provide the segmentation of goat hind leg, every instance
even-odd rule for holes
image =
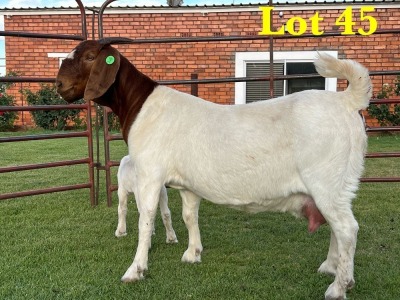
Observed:
[[[337,239],[339,259],[334,283],[328,288],[327,293],[329,296],[330,287],[333,292],[335,289],[335,283],[339,287],[344,290],[351,289],[355,285],[354,274],[354,257],[356,246],[357,237],[358,229],[358,224],[353,215],[350,209],[346,216],[346,221],[343,217],[337,224],[331,224],[332,229],[335,233]]]
[[[188,230],[189,238],[189,243],[188,248],[185,252],[182,257],[182,262],[188,262],[190,263],[201,262],[201,253],[203,249],[201,242],[199,226],[198,225],[198,212],[201,198],[195,194],[187,190],[181,190],[180,192],[182,199],[182,215],[186,226]]]
[[[159,204],[162,218],[166,231],[166,243],[178,243],[177,237],[172,225],[171,213],[168,206],[168,199],[167,190],[165,186],[164,185],[161,189],[160,196],[160,202]]]
[[[127,210],[128,192],[124,189],[119,187],[118,192],[119,203],[118,206],[118,223],[117,228],[115,232],[115,236],[119,238],[120,237],[126,236],[126,220]]]
[[[321,212],[331,227],[335,239],[332,244],[332,235],[331,238],[331,244],[332,248],[330,253],[327,260],[331,259],[330,263],[334,263],[335,255],[335,240],[337,244],[337,264],[335,278],[334,282],[329,286],[325,294],[325,299],[330,300],[340,300],[346,298],[346,290],[353,287],[355,283],[354,278],[354,257],[356,245],[358,228],[358,224],[352,213],[349,200],[348,202],[341,201],[341,203],[335,205],[334,201],[330,202],[331,205],[322,206]]]
[[[328,253],[327,258],[321,265],[318,270],[318,272],[333,275],[335,276],[339,258],[338,253],[338,249],[337,240],[334,232],[331,229],[331,233],[330,244]]]

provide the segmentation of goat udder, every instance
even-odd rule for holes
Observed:
[[[304,205],[302,211],[303,215],[308,219],[308,230],[310,233],[314,233],[322,224],[326,223],[326,221],[324,217],[320,212],[316,206],[314,200],[310,199]]]

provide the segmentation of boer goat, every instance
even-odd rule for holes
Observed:
[[[124,140],[128,143],[130,157],[134,162],[135,175],[137,179],[136,197],[140,207],[138,248],[132,264],[123,276],[121,281],[130,282],[143,278],[147,265],[153,224],[161,192],[165,184],[179,189],[182,197],[182,214],[189,233],[189,245],[182,258],[183,262],[200,262],[202,246],[198,224],[198,211],[201,198],[208,199],[215,203],[253,212],[266,211],[289,212],[297,216],[305,216],[309,221],[309,231],[315,231],[325,220],[331,227],[330,248],[326,259],[321,265],[318,271],[335,275],[335,281],[327,288],[325,299],[344,299],[347,290],[354,285],[353,262],[356,245],[358,226],[352,212],[352,203],[363,169],[363,161],[367,141],[363,123],[358,111],[368,106],[372,91],[368,70],[354,61],[336,59],[322,53],[315,62],[318,73],[325,77],[335,77],[349,80],[349,87],[343,92],[309,90],[266,101],[243,105],[218,105],[161,85],[140,72],[110,44],[117,40],[107,39],[98,41],[85,41],[79,44],[62,63],[56,82],[59,94],[68,102],[73,102],[83,97],[109,107],[119,116]]]
[[[134,165],[132,161],[129,156],[124,156],[121,160],[117,175],[118,181],[118,196],[119,200],[118,211],[118,225],[114,235],[117,237],[121,237],[126,235],[126,221],[127,207],[128,195],[131,193],[136,193],[137,183],[136,177],[134,171]],[[174,230],[172,226],[172,223],[170,211],[168,207],[168,198],[166,188],[163,186],[161,190],[159,204],[163,222],[166,230],[166,243],[177,243],[178,241]],[[140,204],[137,200],[138,211],[140,212]]]

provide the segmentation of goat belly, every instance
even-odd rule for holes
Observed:
[[[227,206],[238,210],[242,210],[247,212],[254,213],[269,211],[274,212],[287,212],[292,214],[297,217],[304,217],[303,208],[309,200],[310,197],[306,195],[301,193],[297,193],[286,197],[282,197],[270,199],[264,199],[261,201],[256,202],[254,201],[249,201],[247,202],[242,200],[238,201],[236,205],[232,205],[235,201],[231,201]]]

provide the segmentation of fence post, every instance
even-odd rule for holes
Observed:
[[[197,98],[198,94],[198,84],[196,83],[191,83],[191,95],[196,96]],[[196,73],[192,73],[191,76],[191,80],[197,80],[198,78],[198,74]]]

